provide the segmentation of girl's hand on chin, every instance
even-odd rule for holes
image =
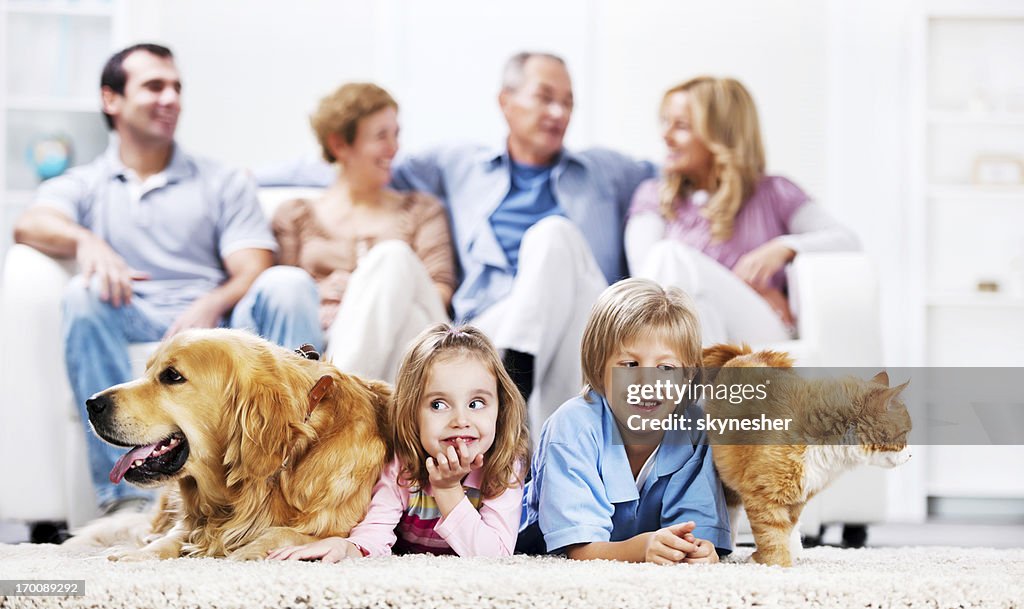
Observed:
[[[433,457],[427,457],[426,464],[431,488],[445,490],[460,487],[463,479],[471,472],[482,467],[484,458],[481,452],[471,459],[469,456],[469,451],[464,440],[458,440],[457,446],[450,446]]]

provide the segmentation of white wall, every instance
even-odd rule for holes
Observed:
[[[411,148],[454,139],[500,140],[504,128],[495,103],[502,63],[513,51],[529,48],[561,53],[570,64],[578,103],[567,140],[571,146],[605,145],[657,159],[662,151],[656,128],[657,104],[664,89],[693,75],[707,73],[737,76],[751,88],[761,108],[771,170],[786,173],[822,198],[825,180],[826,53],[826,11],[818,0],[786,0],[769,4],[752,0],[730,0],[700,4],[653,0],[625,3],[606,0],[522,1],[515,5],[469,0],[387,0],[371,3],[308,0],[288,6],[272,0],[202,2],[198,0],[146,0],[133,6],[128,31],[130,39],[154,38],[173,46],[187,84],[180,138],[192,148],[246,165],[293,155],[311,143],[305,118],[321,94],[349,79],[371,78],[393,91],[402,106],[403,144]]]
[[[882,299],[883,347],[887,365],[913,365],[914,350],[908,344],[909,317],[917,314],[910,301],[907,278],[915,274],[911,268],[907,222],[910,205],[911,145],[909,138],[911,86],[914,80],[910,72],[912,20],[918,9],[915,2],[888,2],[884,0],[865,0],[853,3],[842,0],[829,0],[828,38],[826,50],[829,57],[827,96],[829,100],[826,126],[827,138],[827,197],[836,205],[832,209],[858,233],[865,248],[873,257],[878,268]]]
[[[307,2],[221,0],[210,2],[199,0],[134,0],[128,4],[130,11],[126,44],[150,39],[171,46],[184,79],[183,109],[178,139],[192,151],[246,167],[270,159],[292,157],[312,147],[307,118],[319,98],[343,81],[372,78],[375,72],[373,41],[375,36],[374,3],[351,0]]]
[[[657,131],[656,112],[664,89],[698,74],[728,75],[739,79],[749,88],[758,104],[766,143],[769,171],[789,175],[819,200],[824,197],[826,85],[827,64],[825,51],[826,17],[823,3],[811,0],[784,0],[768,3],[751,0],[726,0],[718,2],[605,2],[604,34],[600,60],[602,116],[598,132],[600,139],[644,156],[659,156],[663,150]]]
[[[908,125],[910,121],[910,30],[917,6],[912,3],[894,3],[883,0],[864,0],[858,3],[830,0],[828,4],[828,33],[826,50],[829,58],[827,81],[828,108],[826,125],[827,145],[826,192],[835,212],[856,231],[877,265],[880,283],[883,348],[887,365],[911,366],[914,351],[908,344],[909,316],[914,315],[906,278],[912,274],[906,224],[910,198],[910,148]],[[915,521],[924,518],[927,474],[927,457],[930,447],[916,447],[913,460],[887,474],[889,513],[891,519]]]

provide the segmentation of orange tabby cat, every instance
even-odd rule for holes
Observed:
[[[703,363],[715,383],[750,382],[753,376],[738,369],[745,367],[772,367],[766,399],[733,404],[726,400],[707,399],[704,411],[713,418],[752,418],[763,411],[772,417],[793,419],[789,432],[761,432],[711,433],[713,459],[726,491],[726,497],[734,523],[741,503],[747,512],[757,547],[752,559],[762,564],[792,566],[791,537],[805,503],[845,471],[861,463],[893,468],[911,457],[905,443],[912,424],[906,408],[898,396],[908,383],[890,389],[887,373],[883,371],[869,381],[849,377],[841,379],[805,380],[791,370],[792,360],[787,354],[771,351],[752,352],[748,346],[715,345],[704,350]]]

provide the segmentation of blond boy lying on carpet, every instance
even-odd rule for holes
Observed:
[[[394,553],[456,554],[460,556],[507,556],[513,553],[521,512],[523,489],[521,477],[527,468],[529,452],[525,404],[489,339],[475,327],[439,324],[421,333],[405,356],[398,374],[389,421],[394,457],[383,469],[364,520],[352,530],[348,538],[332,537],[303,545],[280,548],[269,552],[268,559],[336,562],[347,557],[378,556]]]
[[[526,485],[524,520],[517,549],[529,553],[561,552],[574,559],[606,559],[663,564],[688,563],[712,563],[731,551],[729,523],[723,491],[703,431],[632,431],[626,421],[633,415],[651,416],[659,406],[644,404],[631,407],[614,397],[621,391],[618,383],[611,395],[613,370],[632,367],[669,369],[701,367],[702,356],[700,326],[693,301],[677,288],[663,288],[651,280],[627,279],[608,287],[595,304],[582,339],[582,363],[585,386],[581,396],[564,403],[545,423],[533,460],[530,482]]]

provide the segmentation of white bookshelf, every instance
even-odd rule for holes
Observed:
[[[913,158],[910,191],[910,236],[911,334],[915,366],[975,367],[992,366],[1011,367],[1024,366],[1024,179],[1006,179],[1013,171],[998,172],[999,180],[979,176],[979,159],[1024,167],[1024,47],[1024,3],[1011,0],[920,0],[921,10],[914,26],[911,144]],[[926,492],[928,496],[987,499],[1024,497],[1024,477],[1003,475],[1008,463],[1024,463],[1024,446],[927,446]]]
[[[26,157],[28,148],[40,138],[60,136],[70,141],[72,148],[72,165],[88,162],[106,147],[107,133],[100,111],[98,87],[100,72],[105,61],[124,41],[124,0],[0,0],[0,136],[5,144],[0,149],[0,232],[0,261],[10,243],[12,222],[29,203],[39,179]]]
[[[1024,345],[950,345],[938,329],[950,324],[952,316],[982,335],[997,326],[1009,335],[1024,330],[1024,221],[1024,65],[1018,60],[1024,56],[1024,3],[1002,0],[924,0],[916,30],[914,115],[918,124],[912,126],[916,160],[912,190],[911,238],[915,288],[915,365],[949,363],[952,348],[961,351],[959,365],[975,365],[977,355],[997,351],[1007,365],[1024,365]],[[1011,168],[1015,162],[1022,168],[1020,179],[997,183],[978,175],[992,167],[993,160]]]

